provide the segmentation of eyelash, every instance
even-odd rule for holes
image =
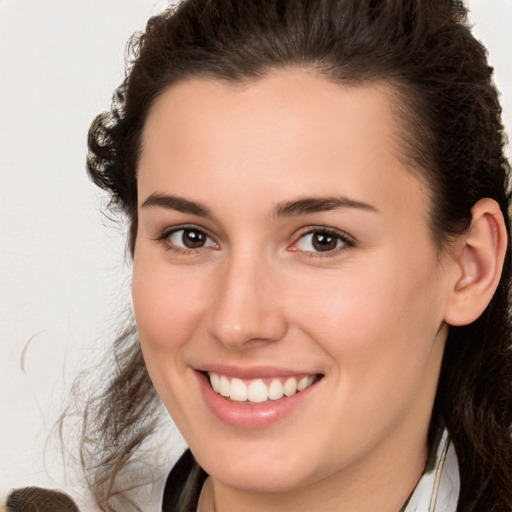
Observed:
[[[186,248],[177,246],[169,240],[171,236],[181,231],[190,231],[202,234],[207,238],[205,239],[212,241],[216,245],[218,245],[208,233],[203,229],[193,225],[184,225],[169,229],[164,231],[156,240],[161,242],[165,250],[171,251],[179,255],[190,255],[197,254],[202,249],[210,247],[211,246],[204,246],[196,248]]]
[[[337,256],[340,252],[345,250],[354,246],[356,242],[355,239],[346,233],[330,228],[323,226],[315,226],[308,228],[298,236],[288,250],[300,253],[306,257],[312,258]],[[190,231],[200,233],[218,247],[218,245],[208,233],[204,229],[191,225],[184,225],[165,230],[156,240],[161,242],[165,249],[173,252],[179,255],[189,255],[196,254],[202,249],[212,247],[213,245],[190,248],[180,247],[169,241],[171,236],[181,231]],[[294,248],[301,240],[310,235],[323,234],[336,238],[336,243],[341,242],[343,245],[327,251],[307,251]]]
[[[337,256],[341,252],[355,246],[356,240],[351,236],[341,231],[323,226],[312,226],[314,227],[309,227],[298,236],[290,248],[290,250],[300,252],[304,257],[313,258],[325,258]],[[339,242],[343,243],[341,247],[335,247],[334,249],[325,251],[308,251],[292,248],[296,245],[300,242],[299,241],[310,235],[316,234],[324,234],[335,238],[337,243]]]

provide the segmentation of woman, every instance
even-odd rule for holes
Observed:
[[[90,130],[88,170],[95,183],[111,192],[113,201],[129,218],[133,275],[132,292],[137,329],[129,328],[116,344],[119,367],[105,394],[91,399],[85,418],[82,457],[91,487],[102,510],[126,510],[131,498],[126,490],[141,479],[140,446],[156,429],[157,393],[190,447],[167,478],[162,510],[238,511],[267,510],[383,510],[495,511],[512,509],[510,261],[508,176],[499,106],[483,48],[470,36],[462,3],[448,0],[326,0],[318,3],[304,0],[189,0],[149,21],[145,35],[134,41],[134,60],[125,81],[115,93],[112,109],[96,118]]]

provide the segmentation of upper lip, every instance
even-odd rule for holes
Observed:
[[[277,377],[299,376],[306,375],[316,375],[320,373],[316,371],[293,369],[266,365],[246,367],[232,365],[218,364],[205,364],[194,368],[198,371],[210,373],[215,373],[226,376],[243,379],[268,378]]]

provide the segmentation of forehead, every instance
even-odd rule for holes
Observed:
[[[143,149],[149,145],[161,142],[164,137],[172,135],[176,146],[184,139],[193,134],[197,142],[206,143],[210,140],[213,145],[225,136],[230,129],[241,138],[252,136],[256,144],[262,141],[270,129],[279,135],[274,145],[281,145],[297,136],[320,137],[324,139],[327,131],[332,130],[332,137],[340,147],[351,142],[350,132],[357,136],[357,128],[367,129],[368,141],[378,133],[392,142],[399,127],[396,122],[393,105],[398,96],[392,86],[382,82],[362,86],[341,85],[307,70],[282,70],[255,81],[233,82],[202,78],[189,79],[167,89],[157,98],[149,112],[143,136]],[[348,122],[359,121],[351,130]]]
[[[222,183],[221,192],[232,193],[231,200],[236,203],[236,195],[243,191],[245,198],[239,205],[244,208],[251,196],[262,194],[269,199],[282,200],[283,185],[290,196],[302,196],[308,193],[323,195],[338,193],[381,203],[396,201],[397,194],[408,196],[407,187],[425,188],[413,175],[401,154],[399,128],[393,106],[397,96],[391,87],[383,83],[360,86],[339,85],[310,72],[295,70],[275,73],[257,81],[240,84],[204,79],[192,79],[169,88],[155,102],[148,116],[143,136],[138,182],[141,197],[153,192],[194,193],[203,203],[215,184]]]

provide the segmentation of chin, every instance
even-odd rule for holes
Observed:
[[[243,472],[237,472],[230,470],[220,470],[211,475],[213,479],[218,481],[227,486],[248,492],[264,493],[286,493],[308,483],[296,475],[285,470],[277,472],[273,467],[271,473],[264,468],[257,468],[251,468]]]
[[[212,457],[210,461],[200,462],[205,471],[215,480],[227,486],[250,492],[267,493],[277,493],[286,492],[315,481],[311,466],[305,464],[306,457],[285,457],[278,453],[271,453],[266,456],[254,456],[245,454],[237,457],[232,449],[229,456]]]

